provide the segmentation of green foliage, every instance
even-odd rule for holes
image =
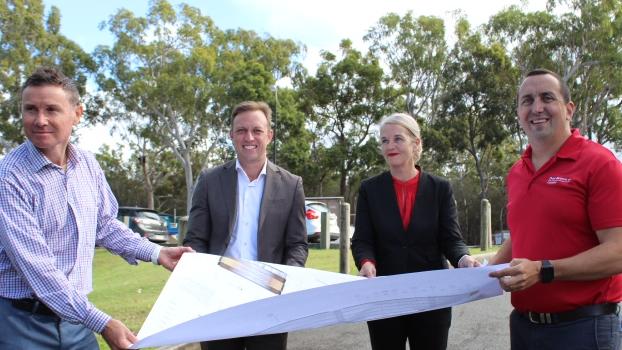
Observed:
[[[137,163],[127,162],[123,161],[122,149],[115,150],[104,144],[100,149],[96,157],[106,176],[107,181],[115,197],[120,205],[139,206],[146,207],[146,197],[144,193],[144,188],[137,167]]]
[[[400,87],[400,93],[404,98],[404,106],[397,105],[398,109],[408,111],[411,115],[421,117],[427,120],[433,120],[436,109],[436,100],[438,93],[438,84],[443,65],[447,54],[444,23],[442,19],[436,17],[422,16],[413,19],[412,12],[408,11],[403,17],[393,13],[381,17],[376,26],[372,28],[366,36],[364,40],[371,42],[370,50],[382,57],[389,67],[392,81]]]
[[[99,46],[94,54],[101,69],[96,78],[102,93],[94,104],[100,107],[101,113],[96,117],[102,120],[123,120],[130,125],[130,131],[151,142],[141,150],[159,153],[164,148],[176,156],[184,171],[186,207],[189,211],[196,169],[193,165],[196,159],[201,159],[200,168],[210,165],[214,154],[225,154],[227,135],[230,124],[230,113],[232,106],[244,100],[270,100],[275,74],[281,76],[289,73],[292,57],[298,53],[299,47],[290,40],[263,39],[251,31],[240,30],[223,32],[216,27],[210,18],[202,15],[198,9],[182,4],[177,13],[167,1],[159,0],[151,3],[148,15],[144,18],[136,17],[129,11],[121,9],[105,24],[116,40],[112,47]],[[156,164],[151,167],[163,168],[166,164]]]
[[[499,152],[499,147],[510,135],[508,127],[514,120],[514,97],[516,93],[514,84],[517,74],[503,46],[495,42],[488,44],[483,43],[479,33],[471,31],[467,21],[463,19],[457,30],[458,39],[448,58],[443,75],[443,87],[442,108],[434,124],[435,129],[441,130],[454,151],[465,151],[473,160],[480,184],[480,198],[487,198],[488,182],[495,153]]]
[[[328,175],[331,169],[337,171],[340,179],[339,186],[339,194],[348,198],[351,194],[348,185],[349,178],[358,173],[365,171],[376,164],[365,162],[377,159],[368,152],[375,149],[373,129],[381,117],[393,109],[391,103],[396,97],[394,90],[386,85],[384,73],[377,60],[371,53],[366,55],[352,48],[350,40],[343,40],[341,44],[342,56],[338,62],[336,55],[324,52],[324,60],[320,65],[314,77],[307,77],[301,85],[301,95],[304,99],[305,112],[309,115],[311,129],[316,136],[312,143],[312,157],[318,161],[309,165],[320,178],[324,175]]]
[[[562,1],[549,1],[547,12],[524,13],[514,6],[492,17],[486,28],[488,35],[513,49],[511,57],[516,67],[524,74],[533,68],[544,67],[560,73],[571,89],[573,99],[577,107],[573,120],[573,125],[580,128],[588,137],[602,143],[610,142],[619,147],[621,146],[619,127],[621,123],[619,111],[622,94],[622,50],[622,2],[617,0],[604,0],[592,1],[582,0]]]

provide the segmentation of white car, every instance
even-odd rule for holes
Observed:
[[[340,231],[336,214],[330,212],[328,205],[326,203],[315,201],[305,201],[306,228],[308,237],[308,242],[315,243],[320,242],[321,224],[321,212],[328,212],[327,224],[330,235],[330,240],[333,241],[337,240],[340,236]]]

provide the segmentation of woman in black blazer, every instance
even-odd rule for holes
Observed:
[[[443,269],[448,268],[448,259],[454,267],[466,267],[479,266],[478,262],[470,256],[463,240],[457,219],[457,213],[451,185],[447,180],[424,172],[417,166],[422,150],[422,145],[419,126],[413,117],[407,114],[397,113],[384,118],[379,125],[382,154],[390,170],[362,182],[359,192],[356,213],[355,231],[352,241],[353,256],[361,275],[369,277]],[[373,350],[405,349],[407,338],[411,349],[446,349],[449,328],[451,323],[451,308],[437,310],[367,322]]]

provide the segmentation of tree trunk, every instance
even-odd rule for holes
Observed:
[[[192,170],[192,161],[190,157],[190,153],[191,152],[187,151],[182,154],[184,158],[182,164],[183,164],[186,183],[187,198],[186,205],[186,215],[189,215],[192,203],[192,196],[194,188],[194,180]]]
[[[149,166],[147,158],[145,155],[139,157],[142,169],[144,180],[144,186],[147,198],[147,202],[146,206],[150,209],[154,209],[154,192],[152,182],[150,177]]]

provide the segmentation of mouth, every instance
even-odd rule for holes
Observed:
[[[399,153],[388,153],[387,156],[389,157],[393,157],[399,155]]]
[[[540,125],[546,123],[550,120],[550,117],[537,117],[539,118],[534,118],[529,120],[529,123],[532,125]]]
[[[247,150],[253,150],[257,148],[257,145],[244,145],[243,148]]]

